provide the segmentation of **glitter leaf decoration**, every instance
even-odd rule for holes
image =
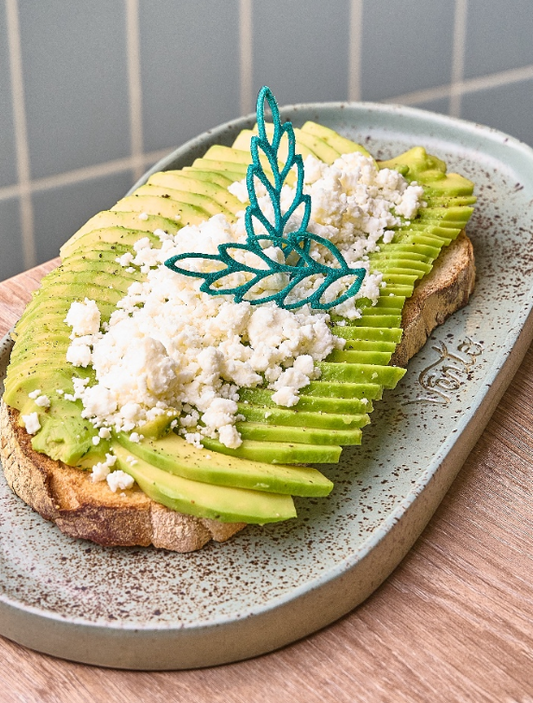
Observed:
[[[258,135],[252,137],[250,147],[252,162],[248,167],[246,181],[250,204],[245,211],[246,243],[220,243],[217,254],[185,253],[169,258],[164,265],[180,274],[204,279],[199,290],[212,295],[232,295],[237,303],[246,300],[253,305],[274,301],[280,308],[295,309],[307,304],[312,308],[326,310],[343,302],[356,295],[360,288],[366,273],[365,268],[350,268],[339,249],[329,240],[307,231],[311,213],[311,196],[303,193],[304,179],[304,167],[301,155],[295,153],[295,137],[292,122],[281,123],[277,102],[267,86],[259,92],[257,104]],[[290,172],[297,174],[293,200],[286,210],[282,210],[282,191]],[[264,185],[273,214],[269,217],[261,207],[256,190],[256,181]],[[329,288],[346,276],[353,280],[344,293],[326,299]],[[264,112],[265,100],[271,110],[273,126],[272,140],[267,134]],[[286,231],[291,218],[299,208],[303,213],[297,231]],[[282,138],[287,138],[287,156],[284,164],[279,164],[278,157]],[[332,266],[316,261],[320,249],[326,249],[325,256],[336,264]],[[272,288],[266,281],[273,276],[285,285]],[[298,286],[312,276],[313,286]],[[213,262],[220,265],[213,271],[197,270],[206,267],[213,269]],[[191,268],[176,265],[187,261]],[[260,224],[264,231],[256,231],[256,223]],[[251,295],[254,288],[259,288],[261,292]],[[194,265],[193,260],[200,260],[200,267]]]

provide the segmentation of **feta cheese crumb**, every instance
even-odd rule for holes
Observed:
[[[24,424],[26,431],[30,434],[36,434],[41,428],[41,427],[37,411],[26,415],[22,415],[21,418]]]
[[[28,396],[29,398],[34,400],[40,396],[41,395],[41,391],[40,389],[36,389],[28,394]]]
[[[102,463],[98,463],[92,467],[91,479],[93,483],[104,481],[110,473],[110,468],[106,464],[101,462]]]
[[[39,406],[40,407],[46,408],[50,407],[50,399],[45,395],[39,395],[35,400],[35,404]]]
[[[92,468],[91,478],[92,482],[97,482],[105,480],[116,462],[117,459],[116,456],[110,454],[106,454],[106,458],[104,462],[100,462],[94,465]]]
[[[72,303],[64,321],[72,328],[73,335],[78,336],[89,335],[98,333],[100,326],[100,312],[95,301],[85,298],[84,303],[76,302]]]
[[[121,470],[115,470],[107,475],[106,479],[109,487],[113,492],[115,492],[120,489],[121,490],[125,490],[131,488],[135,482],[133,478],[128,474]]]

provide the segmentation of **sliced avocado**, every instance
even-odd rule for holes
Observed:
[[[131,248],[135,242],[145,237],[148,237],[152,246],[159,247],[161,244],[161,240],[151,232],[143,229],[135,229],[119,226],[108,225],[110,226],[97,229],[93,229],[81,234],[79,238],[67,246],[62,249],[62,257],[64,261],[80,250],[85,250],[99,246],[106,246],[110,252],[115,250],[120,246]],[[174,229],[179,230],[182,225],[175,222]],[[136,213],[118,213],[116,214],[126,215],[124,214],[133,215]],[[156,218],[161,220],[164,218]]]
[[[307,147],[310,153],[320,160],[324,161],[326,164],[330,165],[340,156],[340,152],[336,150],[333,146],[319,136],[311,134],[297,128],[294,131],[298,143]]]
[[[242,202],[228,191],[227,187],[219,185],[214,182],[198,179],[190,174],[185,174],[178,172],[160,172],[155,174],[149,179],[148,184],[164,188],[168,188],[178,192],[192,192],[209,197],[223,208],[219,212],[229,212],[233,215],[245,208]],[[172,192],[169,191],[172,197],[175,197]]]
[[[276,464],[301,464],[334,463],[338,462],[342,450],[341,446],[325,444],[321,445],[301,443],[294,443],[270,440],[262,441],[247,439],[236,449],[228,448],[217,440],[205,438],[201,441],[205,448],[227,455]]]
[[[76,248],[81,245],[80,240],[86,235],[90,233],[94,230],[101,230],[105,228],[119,227],[136,230],[143,230],[151,234],[157,229],[162,229],[170,234],[174,234],[180,229],[181,225],[174,220],[155,215],[149,215],[145,213],[146,216],[140,217],[143,213],[135,212],[107,211],[102,211],[94,216],[71,237],[60,249],[60,255],[63,260],[66,257]],[[89,240],[84,240],[86,246]]]
[[[253,130],[242,130],[234,142],[232,146],[235,149],[250,151],[250,146],[251,138],[258,135],[257,124]],[[300,141],[297,136],[295,147],[295,153],[300,154],[304,159],[309,155],[317,156],[306,144],[305,141]],[[280,142],[280,146],[278,154],[281,161],[286,162],[288,150],[288,144],[286,139],[284,139]],[[273,124],[267,124],[267,134],[271,140],[273,133]]]
[[[183,478],[162,470],[139,458],[128,461],[130,455],[128,451],[119,445],[114,445],[114,451],[119,468],[133,477],[144,492],[154,500],[173,510],[223,522],[241,522],[261,524],[286,520],[297,516],[291,496],[232,487],[213,485]]]
[[[118,442],[130,453],[169,473],[193,480],[212,484],[301,496],[321,496],[328,495],[334,485],[325,476],[315,469],[307,467],[293,467],[229,457],[198,448],[172,433],[156,440],[143,440],[137,443],[131,441],[127,434],[121,433],[117,435]]]
[[[253,404],[241,402],[238,406],[238,412],[248,421],[265,424],[310,427],[324,429],[345,429],[355,427],[363,427],[369,423],[369,415],[364,413],[336,413],[324,411],[301,411],[299,400],[297,409],[292,409],[276,406],[271,402],[267,407],[264,403]]]
[[[230,222],[235,220],[235,213],[226,207],[209,195],[192,191],[178,190],[170,187],[147,183],[136,190],[135,195],[142,196],[157,196],[171,199],[177,203],[184,203],[199,207],[206,212],[210,216],[218,214],[224,214]],[[243,209],[242,204],[236,199],[239,206],[238,211]],[[228,192],[228,202],[232,196]]]
[[[297,408],[293,411],[297,417],[309,413],[322,415],[326,427],[329,420],[325,416],[331,414],[335,417],[342,416],[361,416],[372,411],[372,402],[365,398],[342,398],[319,396],[308,396],[302,393],[298,401]],[[281,410],[272,400],[273,391],[259,388],[249,389],[242,388],[239,392],[240,400],[239,407],[259,408],[263,414],[273,409]]]
[[[252,163],[252,158],[250,152],[248,151],[220,145],[212,145],[207,151],[202,158],[213,160],[222,161],[226,161],[230,163],[239,164],[247,166]],[[266,158],[265,161],[268,165],[268,161]]]
[[[39,418],[42,426],[40,431],[33,437],[31,442],[33,450],[46,454],[55,460],[62,461],[69,465],[76,465],[83,455],[90,451],[93,446],[93,437],[97,436],[97,431],[89,421],[81,417],[82,406],[79,401],[75,403],[63,400],[56,396],[53,400],[53,406],[45,413],[39,413]]]
[[[295,447],[296,452],[298,445],[310,446],[318,446],[329,445],[334,446],[341,445],[345,446],[361,444],[361,428],[355,427],[344,429],[337,429],[314,427],[307,427],[283,425],[272,425],[259,422],[246,421],[237,423],[236,426],[243,439],[263,442],[274,441],[279,443],[284,442]]]
[[[334,147],[319,136],[302,130],[298,128],[293,128],[295,139],[295,153],[300,153],[305,160],[306,156],[310,155],[331,165],[342,153],[338,151]],[[258,132],[258,128],[256,123],[253,130],[244,130],[234,143],[232,148],[239,148],[249,152],[251,136],[257,136]],[[282,138],[280,144],[279,157],[282,162],[286,162],[288,150],[288,143],[286,138]],[[274,125],[271,123],[265,123],[265,131],[269,140],[272,141],[274,134]],[[241,137],[244,131],[245,136]]]
[[[179,222],[182,226],[188,224],[197,224],[208,219],[210,215],[198,206],[182,203],[178,203],[169,198],[145,195],[137,195],[133,194],[124,198],[114,205],[112,210],[121,211],[138,212],[157,215]]]
[[[214,180],[220,177],[227,178],[231,183],[239,181],[246,177],[246,168],[235,166],[230,163],[205,160],[209,165],[204,168],[202,159],[196,159],[192,166],[183,168],[183,173],[189,173],[202,180]],[[224,167],[224,163],[229,167],[227,168]]]
[[[403,376],[407,370],[402,368],[389,366],[383,366],[371,364],[353,363],[337,363],[324,361],[317,364],[321,371],[321,379],[324,381],[340,381],[350,383],[376,383],[386,388],[393,388]]]
[[[327,143],[340,154],[345,154],[355,152],[359,152],[368,157],[372,158],[371,154],[362,146],[342,136],[333,130],[327,127],[311,121],[307,121],[302,128],[302,132],[318,137]]]
[[[231,185],[234,181],[229,174],[223,174],[218,172],[208,171],[203,171],[189,167],[185,167],[180,170],[170,170],[158,173],[163,173],[167,177],[177,176],[190,179],[191,178],[219,186],[226,189]],[[194,174],[190,172],[194,170]]]

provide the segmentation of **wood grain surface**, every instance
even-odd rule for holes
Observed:
[[[378,703],[533,702],[533,349],[529,349],[519,370],[486,429],[435,516],[406,558],[390,577],[363,605],[323,631],[274,653],[241,663],[203,670],[168,672],[130,672],[85,666],[41,655],[0,637],[0,701],[68,703],[111,701],[115,703],[186,701],[218,703],[353,702]],[[3,335],[13,325],[43,273],[53,267],[53,262],[0,284],[0,330]]]

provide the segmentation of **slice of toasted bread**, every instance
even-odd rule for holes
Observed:
[[[245,524],[228,524],[177,513],[153,501],[136,486],[126,493],[113,493],[104,482],[92,483],[88,472],[67,466],[33,450],[31,446],[31,438],[17,423],[18,412],[7,407],[2,400],[0,412],[0,457],[7,483],[18,496],[45,518],[56,523],[60,530],[71,537],[88,539],[104,546],[154,546],[180,552],[187,552],[199,549],[211,540],[224,541],[243,528]]]
[[[409,360],[423,347],[432,331],[456,311],[467,304],[475,284],[475,266],[473,245],[463,230],[454,242],[442,251],[429,274],[423,278],[415,288],[413,295],[406,301],[402,315],[403,336],[391,360],[391,364],[398,366],[406,366]]]
[[[92,483],[88,473],[55,461],[32,450],[30,437],[17,423],[17,412],[9,408],[2,402],[0,413],[0,456],[7,482],[15,493],[45,518],[56,523],[60,530],[71,537],[88,539],[104,546],[153,546],[179,552],[187,552],[199,549],[212,539],[222,543],[243,528],[244,524],[228,524],[177,513],[153,501],[138,488],[134,488],[125,493],[112,493],[105,482]],[[402,321],[404,335],[390,363],[403,366],[424,344],[434,328],[467,303],[474,286],[475,270],[472,244],[463,231],[456,240],[442,252],[430,274],[423,278],[404,307]]]

